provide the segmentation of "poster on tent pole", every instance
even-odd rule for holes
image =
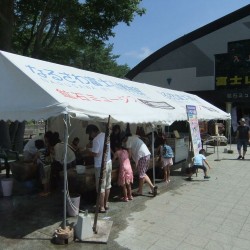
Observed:
[[[196,106],[190,105],[186,105],[186,109],[188,122],[190,127],[190,132],[192,143],[193,149],[194,151],[194,155],[198,154],[200,149],[202,148],[202,144],[200,134],[199,125],[198,121],[197,114]]]

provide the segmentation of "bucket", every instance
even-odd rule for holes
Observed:
[[[1,179],[2,190],[3,196],[11,196],[12,194],[13,183],[13,179],[11,178],[3,178],[5,179]]]
[[[74,217],[78,215],[79,213],[80,199],[80,195],[78,194],[74,194],[76,195],[70,195],[70,197],[67,197],[67,211],[68,215]],[[70,198],[70,202],[69,200]]]

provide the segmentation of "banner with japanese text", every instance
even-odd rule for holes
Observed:
[[[192,143],[194,154],[195,155],[197,155],[202,147],[201,137],[200,135],[199,122],[198,122],[196,106],[190,105],[186,105],[187,118],[189,123],[190,128],[190,132]]]
[[[196,105],[199,114],[198,119],[202,120],[207,119],[230,119],[230,115],[195,95],[179,91],[162,88],[147,84],[101,74],[67,66],[44,61],[18,55],[6,52],[0,51],[0,73],[1,77],[0,82],[1,89],[0,94],[0,116],[2,120],[45,120],[51,117],[55,117],[61,114],[70,114],[71,117],[83,120],[94,120],[103,122],[107,122],[109,115],[113,123],[117,122],[132,123],[150,123],[171,125],[174,121],[181,120],[186,120],[186,105]]]

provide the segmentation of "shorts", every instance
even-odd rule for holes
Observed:
[[[241,150],[242,145],[243,147],[243,151],[247,152],[245,151],[247,151],[248,141],[247,139],[238,139],[237,144],[237,150]]]
[[[203,165],[194,165],[190,168],[190,172],[194,174],[195,172],[196,174],[197,169],[202,169],[205,174],[207,171],[206,167]]]
[[[144,176],[145,176],[148,169],[150,157],[150,155],[146,155],[148,156],[145,156],[139,159],[137,167],[139,175],[139,178],[144,178]]]
[[[104,173],[103,179],[101,187],[101,193],[104,193],[106,189],[110,189],[111,187],[111,182],[112,166],[112,161],[110,161],[106,163],[106,171]],[[98,193],[99,180],[101,169],[102,168],[95,168],[95,176],[96,186],[96,190]]]
[[[172,166],[173,164],[173,159],[171,158],[162,158],[161,161],[163,165],[163,167]]]

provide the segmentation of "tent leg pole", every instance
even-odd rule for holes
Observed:
[[[219,136],[215,137],[217,138],[217,159],[214,160],[216,161],[220,161],[219,156]]]
[[[229,137],[230,149],[231,151],[231,118],[229,121]]]
[[[155,165],[154,150],[154,125],[152,125],[152,161],[153,167],[152,165],[153,169],[153,184],[155,187]]]
[[[63,229],[67,228],[66,227],[66,211],[67,193],[67,160],[67,154],[68,136],[68,114],[65,114],[64,117],[65,126],[64,137],[64,153],[65,151],[64,160],[64,202],[63,219]]]
[[[106,129],[104,143],[102,161],[100,173],[97,196],[96,200],[96,204],[94,220],[93,226],[92,228],[94,233],[97,234],[97,224],[99,209],[100,196],[101,192],[101,186],[103,181],[103,177],[106,175],[106,165],[109,151],[110,140],[111,116],[109,115],[107,124]]]

